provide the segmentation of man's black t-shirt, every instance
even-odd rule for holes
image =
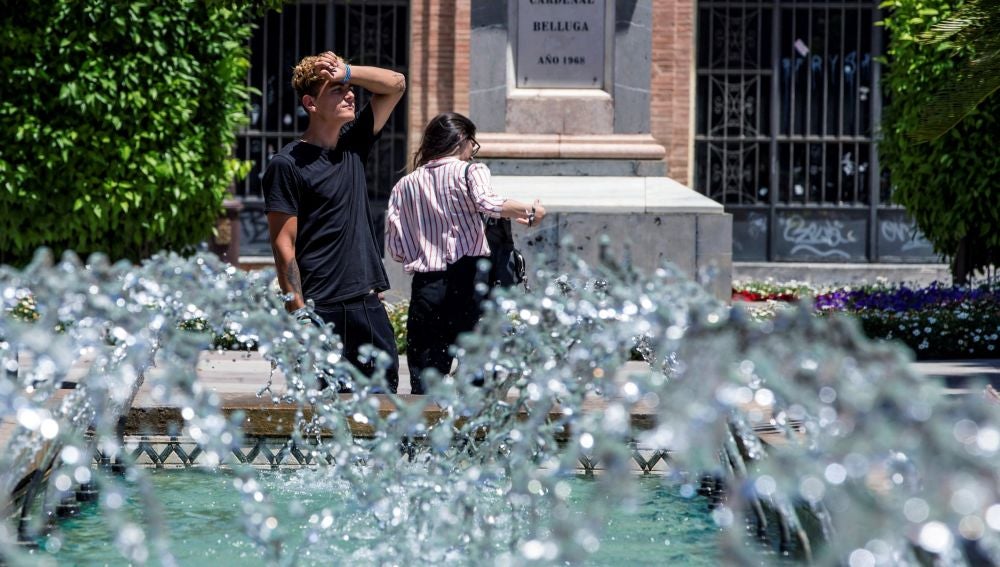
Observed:
[[[296,259],[300,272],[304,297],[313,301],[317,307],[327,307],[335,303],[389,288],[387,275],[380,255],[367,192],[365,167],[371,148],[381,133],[373,134],[374,116],[370,106],[366,106],[352,125],[341,136],[336,147],[329,150],[298,140],[289,143],[273,156],[264,173],[263,184],[266,211],[284,213],[297,216]]]

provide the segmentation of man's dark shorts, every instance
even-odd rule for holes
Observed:
[[[327,323],[331,324],[344,343],[344,357],[367,376],[371,376],[375,371],[374,360],[364,364],[358,361],[358,352],[361,345],[370,344],[388,354],[392,360],[392,364],[386,373],[386,379],[392,392],[397,392],[399,377],[398,354],[393,329],[384,306],[375,293],[371,293],[361,297],[337,303],[332,306],[316,307],[315,312]]]

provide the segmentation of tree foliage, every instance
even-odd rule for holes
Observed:
[[[252,29],[249,10],[261,10],[261,3],[178,0],[121,2],[114,0],[56,0],[19,2],[0,1],[0,41],[4,46],[0,61],[0,251],[0,263],[24,264],[39,245],[86,254],[100,250],[116,258],[139,259],[161,249],[183,250],[211,235],[227,186],[247,168],[231,156],[236,131],[245,121],[248,92],[245,78],[249,63],[247,41]]]
[[[890,10],[883,24],[889,32],[888,69],[883,84],[890,101],[885,110],[879,149],[882,163],[892,173],[893,200],[903,205],[938,252],[953,258],[953,273],[957,281],[964,281],[968,275],[1000,262],[1000,141],[1000,97],[989,97],[962,121],[939,137],[926,143],[915,143],[915,135],[924,127],[923,111],[955,76],[963,58],[975,56],[970,47],[946,42],[930,44],[921,40],[921,36],[952,13],[955,6],[947,0],[888,0],[881,5]]]
[[[922,126],[914,133],[916,139],[925,141],[937,138],[954,126],[1000,88],[1000,0],[968,0],[952,14],[919,36],[920,41],[932,44],[950,43],[964,48],[970,55],[963,58],[956,72],[947,83],[940,88],[931,104],[922,108]]]

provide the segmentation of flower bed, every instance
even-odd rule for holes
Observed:
[[[393,328],[395,340],[398,352],[401,356],[406,353],[407,344],[407,338],[406,329],[408,316],[409,302],[404,300],[394,303],[385,303],[387,313],[391,324]]]
[[[812,304],[819,315],[845,313],[858,319],[865,333],[873,339],[900,340],[914,350],[918,358],[992,358],[1000,356],[1000,285],[995,284],[976,287],[946,286],[936,283],[923,288],[913,288],[903,285],[892,285],[882,282],[874,285],[833,289],[815,289],[801,283],[777,284],[772,282],[744,284],[736,281],[733,290],[733,301],[746,301],[750,298],[758,298],[747,311],[754,317],[760,319],[774,316],[783,303],[812,297]]]
[[[819,316],[842,312],[856,318],[869,338],[901,341],[911,348],[919,359],[946,358],[1000,358],[1000,284],[976,287],[944,286],[936,283],[924,288],[913,288],[881,282],[870,286],[833,288],[812,286],[801,282],[780,283],[770,282],[736,282],[733,286],[733,302],[741,304],[752,318],[762,320],[773,318],[780,311],[801,300],[810,301]],[[230,350],[253,350],[256,346],[255,337],[244,337],[224,324],[217,326],[195,316],[180,323],[183,329],[208,334],[211,348]],[[406,352],[406,333],[407,301],[386,305],[400,354]],[[25,321],[37,320],[38,316],[30,293],[26,291],[14,299],[8,310],[15,318]]]
[[[242,335],[238,330],[225,323],[217,324],[207,320],[195,312],[192,316],[179,322],[179,327],[187,331],[205,334],[209,344],[209,348],[223,350],[256,350],[259,337]],[[393,329],[399,354],[405,353],[407,345],[406,334],[406,326],[409,304],[406,300],[395,303],[384,303]],[[40,315],[36,309],[35,301],[28,290],[23,291],[9,301],[10,306],[5,309],[15,320],[27,322],[37,321]],[[58,326],[63,327],[73,323],[69,322],[61,322]],[[4,305],[0,304],[0,310]]]
[[[763,301],[778,301],[789,302],[796,301],[801,297],[807,295],[817,295],[817,289],[804,282],[798,282],[776,283],[772,281],[748,281],[744,282],[738,280],[733,282],[732,291],[732,301],[758,302]]]

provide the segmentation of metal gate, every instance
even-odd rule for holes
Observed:
[[[291,69],[304,56],[331,50],[355,64],[376,66],[407,73],[409,47],[408,0],[353,0],[301,1],[285,5],[281,13],[272,12],[260,18],[250,43],[251,65],[248,75],[248,84],[259,92],[251,97],[250,123],[238,136],[237,157],[253,163],[250,174],[237,184],[236,193],[242,202],[240,256],[271,256],[261,183],[262,173],[272,155],[302,134],[308,124],[308,115],[299,105],[291,85]],[[378,234],[382,233],[384,213],[391,188],[404,172],[406,160],[406,96],[390,116],[367,167],[369,193],[372,200]],[[368,93],[358,88],[359,110],[367,102]]]
[[[844,1],[796,0],[746,1],[699,0],[698,7],[695,163],[695,189],[724,204],[733,217],[734,260],[748,261],[905,262],[939,261],[931,246],[900,208],[889,204],[890,185],[887,173],[879,168],[875,140],[882,109],[880,82],[883,29],[874,23],[881,19],[878,2],[867,0]]]

